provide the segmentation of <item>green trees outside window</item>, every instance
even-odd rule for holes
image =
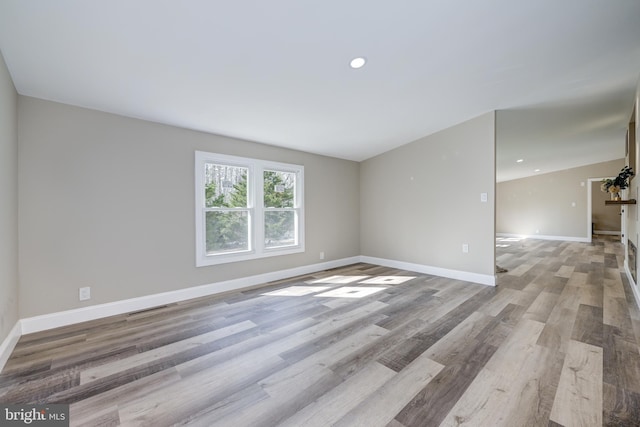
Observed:
[[[205,212],[206,249],[207,253],[217,253],[249,250],[249,211],[247,203],[247,168],[224,165],[209,164],[205,165],[205,207],[212,209]]]
[[[239,251],[246,251],[250,249],[250,208],[248,204],[248,190],[247,186],[248,168],[207,163],[205,171],[205,207],[208,208],[205,214],[206,244],[206,251],[210,254]],[[265,249],[296,244],[296,222],[295,197],[296,173],[266,170],[263,173],[264,239]]]
[[[264,195],[264,204],[265,210],[264,215],[265,243],[265,248],[270,248],[296,244],[295,228],[296,212],[293,208],[295,207],[295,193],[296,177],[295,173],[276,171],[264,171],[263,177]]]

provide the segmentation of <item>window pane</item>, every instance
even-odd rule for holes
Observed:
[[[215,212],[206,212],[206,248],[207,254],[212,254],[228,252],[245,251],[249,250],[248,239],[248,211],[221,212],[217,211]]]
[[[221,164],[205,163],[205,207],[247,207],[247,179],[248,169],[243,167],[232,166]]]
[[[264,207],[271,208],[294,208],[294,199],[296,179],[296,173],[273,171],[264,171]]]
[[[292,210],[290,211],[283,211],[265,212],[265,247],[270,248],[270,247],[289,246],[297,244],[295,232],[295,218],[296,212]]]

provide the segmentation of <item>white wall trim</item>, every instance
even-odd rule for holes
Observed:
[[[598,230],[594,230],[593,234],[600,235],[615,235],[619,236],[621,235],[621,231],[614,231]]]
[[[21,336],[21,322],[22,321],[18,320],[5,339],[0,344],[0,373],[3,369],[18,341]]]
[[[487,275],[462,271],[457,270],[453,270],[406,262],[399,261],[366,256],[361,256],[361,262],[364,262],[378,265],[406,270],[443,277],[471,282],[491,286],[495,286],[496,280],[495,275]]]
[[[198,286],[108,303],[26,318],[21,320],[21,334],[27,334],[97,319],[151,308],[163,305],[200,297],[249,288],[261,284],[347,265],[360,262],[360,256],[314,264],[241,278]]]
[[[28,334],[74,324],[137,311],[200,297],[240,290],[275,281],[348,265],[363,262],[386,266],[486,285],[495,286],[496,280],[495,275],[486,275],[379,258],[364,256],[346,258],[251,276],[177,290],[75,309],[21,319],[17,325],[18,333],[13,346],[21,334]]]
[[[637,285],[634,281],[629,268],[627,261],[627,259],[625,259],[624,264],[624,269],[634,296],[634,298],[639,309],[640,309],[640,290]]]
[[[591,242],[590,238],[582,237],[560,236],[538,235],[526,235],[506,233],[496,233],[496,237],[514,237],[524,239],[528,238],[532,239],[549,240],[554,240],[569,241],[587,243]]]

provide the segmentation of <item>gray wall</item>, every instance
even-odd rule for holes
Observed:
[[[587,186],[589,178],[616,176],[624,164],[624,160],[620,159],[576,168],[498,183],[497,188],[496,231],[500,233],[513,234],[579,238],[587,238],[588,223]]]
[[[352,162],[192,131],[21,96],[18,101],[19,141],[20,217],[20,317],[26,317],[168,291],[317,263],[320,251],[326,252],[326,261],[359,255],[359,163]],[[194,150],[208,151],[305,165],[306,253],[199,268],[195,268],[194,205]],[[83,303],[78,302],[78,287],[92,286],[92,300]]]
[[[493,275],[495,266],[494,216],[495,162],[495,113],[491,112],[365,161],[361,165],[361,247],[363,255],[408,262],[429,266],[489,275]],[[488,203],[480,202],[480,193],[488,193]],[[469,253],[462,254],[462,243],[469,244]]]
[[[0,53],[0,344],[6,337],[18,319],[18,155],[18,145],[17,94],[3,58]]]

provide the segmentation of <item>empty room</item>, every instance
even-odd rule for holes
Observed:
[[[87,2],[68,0],[1,0],[0,5],[0,425],[119,426],[334,426],[399,427],[640,426],[640,291],[636,260],[640,232],[639,123],[640,109],[640,1],[451,1],[258,2],[124,0]]]

